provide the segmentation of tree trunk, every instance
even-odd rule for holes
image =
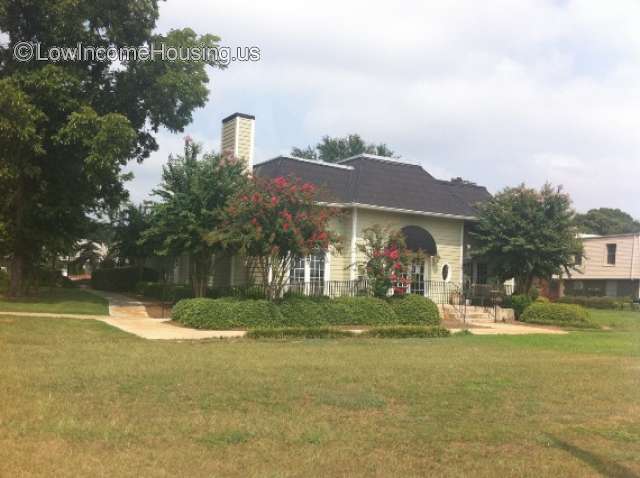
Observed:
[[[24,267],[25,263],[24,258],[21,254],[17,253],[11,258],[10,269],[10,284],[8,293],[9,297],[18,297],[22,295],[24,287]]]
[[[198,298],[206,296],[208,279],[211,269],[212,261],[211,257],[205,256],[196,256],[191,259],[191,280],[194,296]]]
[[[10,281],[8,293],[9,297],[18,297],[22,295],[24,291],[26,259],[23,253],[20,238],[23,234],[24,204],[24,186],[22,178],[20,177],[13,207],[15,215],[15,233],[17,237],[14,238],[14,249],[10,265]]]

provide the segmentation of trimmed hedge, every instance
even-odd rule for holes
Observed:
[[[590,316],[588,311],[583,307],[576,305],[549,303],[534,303],[525,310],[520,319],[522,322],[548,325],[578,327],[583,328],[595,327],[589,320]]]
[[[395,312],[388,302],[382,299],[371,297],[344,297],[331,300],[329,302],[328,320],[334,325],[392,325],[398,323],[398,318]]]
[[[418,295],[410,294],[403,297],[390,299],[390,302],[398,318],[397,324],[414,324],[431,325],[436,326],[440,324],[441,320],[440,314],[437,305],[431,299]]]
[[[398,318],[393,309],[386,301],[372,297],[349,297],[333,299],[324,298],[292,297],[280,302],[279,307],[283,317],[283,325],[289,327],[319,327],[331,325],[390,325],[398,323]]]
[[[246,337],[253,339],[276,339],[299,338],[309,339],[324,338],[338,338],[353,337],[356,335],[349,331],[327,327],[288,327],[286,328],[261,328],[253,329],[248,331]]]
[[[296,327],[274,328],[262,328],[252,329],[248,331],[246,337],[252,339],[280,339],[297,338],[310,339],[327,338],[331,339],[340,338],[425,338],[446,337],[450,336],[450,332],[446,328],[436,327],[406,326],[393,326],[389,327],[375,327],[361,333],[355,333],[351,331],[330,327]]]
[[[136,267],[122,267],[118,268],[112,268],[98,269],[92,272],[91,287],[97,290],[120,292],[134,292],[136,289],[136,284],[142,281],[147,282],[156,282],[159,278],[158,272],[154,270],[146,268],[140,269]]]
[[[245,328],[321,327],[349,325],[350,326],[439,325],[440,319],[437,306],[428,299],[416,296],[415,300],[409,297],[390,302],[372,297],[354,297],[333,299],[292,297],[282,301],[278,305],[262,300],[233,299],[229,298],[215,299],[186,299],[181,301],[174,307],[172,315],[173,319],[190,327],[212,329]],[[399,315],[394,309],[400,310]]]
[[[451,335],[448,329],[437,326],[430,326],[426,327],[416,326],[394,326],[390,327],[376,327],[368,330],[361,334],[362,337],[383,338],[423,338],[446,337]]]
[[[585,307],[597,309],[623,309],[625,305],[631,302],[631,298],[600,297],[584,296],[563,296],[557,300],[557,303],[579,305]]]
[[[238,300],[226,298],[218,299],[199,298],[182,300],[172,309],[172,319],[184,325],[198,329],[220,330],[242,328],[271,327],[277,327],[282,325],[282,316],[277,306],[270,302],[263,300]]]

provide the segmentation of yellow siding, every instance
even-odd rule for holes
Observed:
[[[350,279],[351,250],[350,248],[351,242],[351,214],[347,213],[332,221],[330,226],[333,231],[340,235],[341,240],[339,248],[335,248],[330,251],[329,274],[328,280],[335,281],[342,281]]]
[[[234,120],[223,123],[222,130],[222,149],[221,153],[230,153],[234,155],[236,154],[236,124],[235,120]]]
[[[252,161],[253,137],[253,120],[245,118],[236,118],[238,125],[238,132],[237,157],[245,161],[250,165]]]

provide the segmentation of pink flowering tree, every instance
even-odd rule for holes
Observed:
[[[294,258],[307,256],[317,251],[327,251],[330,246],[339,247],[339,238],[329,227],[330,220],[338,214],[337,210],[323,206],[318,204],[319,192],[317,187],[294,177],[279,177],[274,179],[257,177],[253,177],[245,188],[239,192],[226,210],[227,222],[226,241],[230,248],[243,256],[255,280],[263,285],[270,299],[281,297]]]
[[[366,260],[360,265],[360,270],[369,279],[374,296],[379,297],[386,297],[391,289],[395,295],[403,295],[407,292],[410,282],[407,271],[413,256],[407,248],[403,234],[399,231],[383,227],[379,225],[373,225],[363,231],[363,241],[359,247]]]

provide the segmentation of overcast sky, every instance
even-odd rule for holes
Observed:
[[[223,46],[259,46],[263,59],[256,63],[233,63],[226,71],[211,70],[209,105],[195,113],[193,122],[183,134],[159,133],[160,150],[142,165],[131,167],[137,178],[129,185],[134,201],[143,200],[160,179],[161,167],[170,153],[179,153],[186,133],[210,149],[219,149],[221,118],[236,111],[256,115],[256,162],[263,161],[298,146],[316,143],[321,136],[359,133],[368,141],[386,143],[406,160],[420,164],[432,174],[445,180],[458,175],[488,187],[491,192],[524,182],[537,187],[547,181],[565,186],[579,211],[602,206],[622,208],[640,218],[640,4],[637,0],[547,1],[540,0],[442,1],[268,1],[169,0],[161,5],[159,31],[187,27],[221,36]]]

